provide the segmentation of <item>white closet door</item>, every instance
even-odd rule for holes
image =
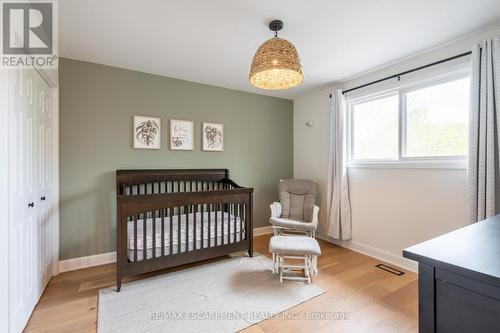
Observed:
[[[38,203],[38,242],[39,246],[38,251],[39,283],[40,281],[39,294],[40,296],[50,278],[52,269],[51,234],[52,216],[51,212],[54,207],[54,202],[51,191],[52,188],[53,148],[51,90],[45,81],[38,75],[36,75],[36,85],[37,107],[36,117],[37,129],[37,159],[36,159]]]
[[[10,188],[10,200],[11,206],[9,211],[10,217],[9,236],[9,304],[10,330],[17,333],[23,329],[38,299],[39,286],[38,279],[38,250],[37,201],[36,166],[36,144],[35,137],[36,115],[36,98],[35,94],[36,74],[34,70],[26,70],[18,69],[11,71],[9,79],[10,94],[9,103],[10,115],[9,142],[10,166],[9,170]]]

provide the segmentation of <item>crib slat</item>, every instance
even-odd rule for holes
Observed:
[[[234,202],[231,207],[232,207],[231,211],[231,217],[233,221],[233,243],[236,243],[237,239],[236,238],[236,224],[237,222],[236,217],[236,213],[235,209],[236,209]]]
[[[212,209],[214,213],[214,236],[213,234],[214,240],[214,246],[218,246],[218,220],[217,209],[216,204],[213,204],[212,207]]]
[[[155,258],[156,256],[156,211],[153,211],[152,214],[152,258]]]
[[[201,247],[203,250],[204,246],[204,216],[203,205],[201,205],[201,237]]]
[[[178,234],[177,236],[178,252],[176,253],[180,254],[181,252],[181,212],[180,207],[177,207],[177,228]]]
[[[185,220],[185,252],[188,252],[189,250],[189,206],[184,206]]]
[[[137,216],[135,215],[133,216],[134,226],[134,262],[137,262]]]
[[[249,206],[246,204],[244,204],[244,222],[245,224],[248,219],[248,215],[249,217],[248,212]],[[243,233],[244,238],[245,240],[248,239],[247,234],[248,236],[248,231],[246,227]]]
[[[227,243],[232,243],[231,238],[232,229],[231,228],[231,204],[227,204],[226,206],[227,212],[226,210],[227,222]]]
[[[212,231],[211,224],[212,226],[211,219],[211,207],[208,203],[207,207],[208,209],[208,247],[211,247],[211,235]]]
[[[143,213],[143,255],[142,260],[146,260],[147,258],[147,222],[147,212]]]
[[[224,206],[225,205],[221,204],[218,206],[220,207],[221,215],[222,224],[221,227],[221,244],[225,244],[225,229],[224,222],[225,224],[224,213]]]
[[[242,226],[243,216],[242,218],[243,213],[242,211],[243,209],[242,204],[238,204],[238,216],[240,221],[238,222],[240,226],[240,232],[238,234],[240,237],[240,241],[244,240],[243,239],[243,237],[241,235],[242,230],[243,230]]]
[[[165,255],[165,237],[164,239],[165,234],[164,217],[165,210],[161,208],[160,212],[161,230],[161,250],[160,257]]]
[[[231,236],[232,232],[231,223],[231,219],[232,215],[231,214],[231,210],[232,204],[227,204],[227,227],[228,231],[227,232],[228,236],[227,243],[232,243]]]
[[[217,245],[218,247],[221,243],[221,241],[219,239],[219,212],[220,208],[219,204],[215,204],[215,230],[217,231],[215,235]],[[221,237],[222,235],[222,227],[221,229]]]
[[[227,207],[227,232],[228,236],[227,243],[232,243],[231,236],[232,232],[231,223],[232,214],[231,213],[231,204],[228,204]]]
[[[169,247],[169,255],[172,255],[173,253],[173,219],[172,208],[169,207],[168,209],[169,221],[170,221],[169,226],[169,242],[170,240]]]
[[[239,227],[239,219],[240,221],[239,214],[239,208],[240,204],[238,204],[240,203],[236,204],[235,211],[235,226],[237,222]],[[238,241],[238,237],[239,238],[237,233],[235,231],[235,237],[236,241]]]
[[[197,220],[196,211],[196,205],[193,205],[193,225],[193,250],[195,250],[197,249],[196,225]]]

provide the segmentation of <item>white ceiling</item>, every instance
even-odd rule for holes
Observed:
[[[238,0],[134,0],[61,0],[59,4],[59,52],[61,56],[240,90],[293,99],[319,86],[342,79],[440,44],[489,25],[500,19],[500,0],[416,0],[412,1],[392,0]],[[285,27],[280,35],[295,44],[301,57],[305,79],[299,87],[277,92],[265,91],[252,87],[247,80],[252,56],[260,44],[272,36],[266,25],[273,18],[283,19]]]

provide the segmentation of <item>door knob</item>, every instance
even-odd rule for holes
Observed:
[[[28,204],[28,207],[32,207],[30,208],[34,207],[34,202],[32,202]]]
[[[40,199],[41,201],[45,201],[46,199],[45,195],[44,197],[43,195]]]

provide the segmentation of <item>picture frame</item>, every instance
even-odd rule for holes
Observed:
[[[220,152],[224,151],[224,125],[220,123],[216,123],[202,122],[202,150],[212,152]]]
[[[133,149],[161,149],[161,118],[159,117],[136,115],[134,115],[133,122]]]
[[[170,119],[170,135],[169,139],[170,145],[170,150],[187,151],[194,151],[194,121],[174,119]]]

